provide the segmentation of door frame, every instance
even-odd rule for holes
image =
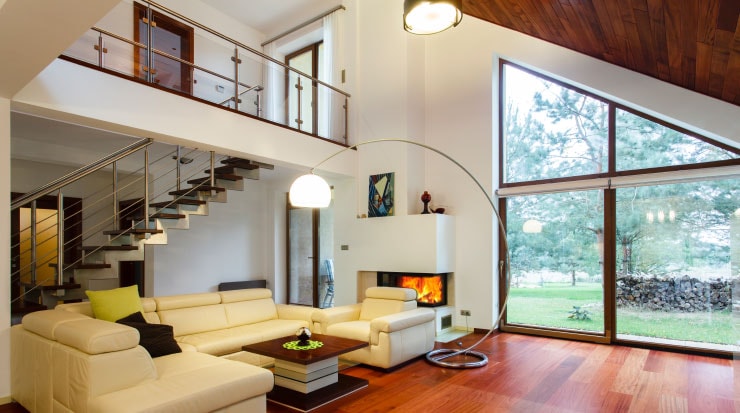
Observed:
[[[193,27],[187,25],[151,8],[152,18],[156,25],[166,30],[179,36],[181,41],[182,60],[193,63],[194,59],[194,31]],[[139,22],[142,18],[146,18],[148,7],[138,2],[134,2],[133,28],[134,32],[134,41],[151,47],[146,40],[146,33],[143,34],[145,41],[142,41],[139,26]],[[192,66],[180,62],[180,91],[192,96],[194,78]],[[134,46],[134,76],[141,79],[143,74],[139,47]],[[151,68],[151,62],[147,65]]]
[[[319,307],[319,290],[318,286],[319,280],[320,248],[319,239],[320,217],[320,212],[318,208],[311,208],[312,220],[312,295],[312,307]],[[286,287],[286,293],[285,302],[290,304],[290,295],[291,291],[290,284],[290,266],[291,262],[290,255],[290,214],[291,210],[306,209],[301,207],[295,207],[291,205],[287,193],[286,195]]]

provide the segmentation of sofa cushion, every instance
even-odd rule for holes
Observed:
[[[132,284],[132,286],[100,291],[92,291],[88,290],[84,292],[89,298],[95,318],[113,322],[135,312],[143,310],[138,291],[138,286]]]
[[[90,319],[86,315],[71,312],[50,310],[46,310],[26,314],[22,320],[23,328],[50,340],[56,340],[55,336],[55,332],[58,326],[64,323],[77,320]]]
[[[371,287],[366,289],[365,294],[367,298],[372,298],[387,299],[405,301],[417,300],[417,295],[416,290],[410,288],[390,287]]]
[[[417,308],[416,301],[405,301],[389,299],[367,298],[362,302],[359,319],[362,320],[370,320],[392,314]]]
[[[186,294],[169,296],[153,297],[157,305],[157,311],[161,311],[196,307],[219,304],[221,303],[221,296],[217,293],[196,293],[192,294]]]
[[[174,338],[172,326],[161,324],[148,324],[141,312],[137,312],[117,321],[117,323],[129,326],[138,330],[140,337],[139,345],[145,348],[153,358],[175,353],[182,352]]]
[[[366,342],[370,342],[370,321],[357,320],[356,321],[352,321],[337,323],[327,327],[326,334],[345,338],[358,340]]]
[[[231,327],[277,319],[278,315],[276,306],[271,298],[264,298],[262,299],[248,300],[228,303],[223,305],[230,328]]]
[[[135,411],[145,412],[202,412],[219,410],[253,397],[262,397],[273,388],[273,377],[269,370],[242,363],[193,352],[185,352],[161,357],[154,360],[160,378],[142,384],[99,396],[91,400],[88,411],[92,413],[99,412],[110,413],[123,412],[131,412],[135,405]],[[135,401],[133,407],[131,401]]]
[[[245,325],[213,331],[181,336],[177,338],[178,342],[194,346],[199,352],[220,356],[240,351],[244,345],[267,340],[294,335],[298,328],[303,327],[308,327],[308,323],[301,320],[281,320],[277,319],[251,324]]]
[[[194,346],[198,352],[219,356],[233,353],[241,350],[241,346],[259,341],[263,341],[263,332],[248,325],[238,327],[181,336],[177,338],[177,342]]]
[[[91,355],[106,353],[124,350],[136,347],[139,342],[139,335],[136,330],[125,326],[102,320],[86,318],[61,324],[56,328],[55,335],[57,341]]]

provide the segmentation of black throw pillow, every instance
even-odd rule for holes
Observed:
[[[182,352],[174,338],[173,327],[169,325],[159,324],[148,324],[144,318],[142,312],[136,312],[115,322],[138,329],[140,336],[140,340],[139,344],[146,349],[153,358],[175,353]]]

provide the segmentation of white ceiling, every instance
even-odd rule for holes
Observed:
[[[341,4],[341,0],[248,0],[244,1],[224,0],[202,0],[202,2],[211,6],[262,33],[267,37],[272,37],[321,14]]]

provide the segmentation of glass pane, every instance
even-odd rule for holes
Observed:
[[[334,211],[332,206],[319,209],[319,248],[320,252],[319,271],[319,308],[326,308],[334,306],[334,259],[333,255],[334,247],[334,240],[333,236],[334,226]]]
[[[153,78],[153,82],[159,85],[167,88],[190,93],[191,89],[190,83],[191,79],[189,66],[168,57],[153,52],[152,58]],[[186,47],[189,47],[185,38],[180,34],[166,29],[167,26],[161,25],[152,27],[152,41],[153,49],[173,56],[185,60],[189,60],[189,50],[182,50]]]
[[[234,73],[235,67],[233,59],[234,51],[232,46],[219,41],[212,35],[196,28],[194,39],[195,44],[194,53],[194,64],[205,70],[194,69],[193,96],[227,107],[234,108]]]
[[[736,179],[617,189],[617,270],[617,338],[661,343],[678,341],[684,346],[715,347],[719,345],[737,344],[737,334],[732,325],[732,292],[740,271],[740,187]]]
[[[507,198],[506,213],[507,236],[511,258],[512,279],[506,319],[507,324],[514,324],[596,332],[604,332],[602,273],[603,257],[603,197],[601,191],[592,191],[511,197]]]
[[[313,87],[311,79],[290,71],[288,78],[289,109],[288,116],[289,126],[307,132],[313,132]],[[289,66],[304,73],[311,74],[313,65],[313,51],[308,51],[294,57],[287,62]]]
[[[616,109],[616,154],[617,169],[618,171],[691,164],[740,158],[737,154],[721,149],[695,138],[623,110]]]
[[[250,53],[240,53],[239,78],[240,87],[239,85],[240,101],[239,110],[250,115],[261,117],[262,112],[261,108],[262,102],[262,97],[261,92],[263,88],[262,83],[262,61],[254,55]]]
[[[288,270],[289,288],[289,304],[298,304],[302,305],[313,306],[313,210],[309,208],[296,208],[289,210],[289,258],[290,266]]]
[[[509,65],[504,65],[504,83],[502,92],[504,97],[504,182],[519,182],[586,175],[606,172],[608,164],[608,105],[605,103]]]

